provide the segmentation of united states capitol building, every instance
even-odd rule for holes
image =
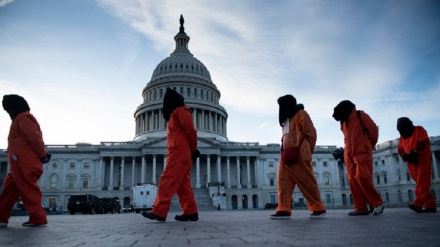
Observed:
[[[159,63],[152,73],[151,79],[143,89],[141,104],[134,110],[135,126],[135,134],[132,141],[122,142],[102,142],[98,145],[82,143],[69,145],[47,145],[47,150],[53,155],[51,161],[44,165],[44,173],[39,182],[43,195],[43,205],[50,207],[56,201],[61,210],[67,210],[67,199],[74,194],[93,194],[99,197],[118,197],[123,206],[131,205],[133,200],[132,187],[141,184],[158,184],[167,159],[166,136],[166,123],[162,115],[162,107],[163,97],[167,87],[171,87],[185,97],[185,103],[191,110],[195,126],[198,132],[198,147],[202,155],[195,160],[191,169],[191,181],[199,208],[218,208],[230,210],[263,209],[267,203],[277,203],[277,171],[279,163],[280,144],[261,145],[257,142],[233,142],[227,138],[227,110],[219,104],[221,94],[212,80],[208,68],[190,53],[188,46],[190,38],[185,32],[181,18],[180,32],[174,37],[176,46],[174,52]],[[397,153],[398,138],[377,145],[373,157],[373,180],[387,207],[398,206],[405,206],[414,199],[415,182],[410,178],[406,165]],[[334,146],[317,146],[313,155],[314,174],[319,186],[322,199],[327,208],[349,208],[353,206],[344,164],[334,159],[331,153],[338,147]],[[431,137],[432,169],[432,193],[438,201],[440,194],[440,137]],[[0,186],[2,186],[9,169],[6,153],[0,150]],[[304,207],[306,202],[297,187],[294,192],[294,207]],[[172,201],[172,207],[178,207],[178,201],[175,196]]]

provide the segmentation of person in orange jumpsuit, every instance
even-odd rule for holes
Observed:
[[[373,163],[372,158],[373,147],[368,135],[364,131],[364,127],[359,118],[354,104],[348,100],[343,100],[335,107],[333,116],[336,121],[340,121],[341,129],[343,133],[345,145],[344,150],[344,161],[346,165],[347,173],[347,178],[349,182],[350,188],[354,203],[354,211],[349,212],[348,215],[352,216],[365,215],[369,215],[370,212],[367,207],[367,202],[374,208],[373,215],[378,215],[383,213],[384,208],[382,199],[380,195],[376,190],[372,181]],[[363,111],[359,111],[360,116],[363,120],[371,117]]]
[[[10,115],[12,122],[8,138],[8,146],[7,151],[8,161],[10,165],[10,171],[7,175],[3,185],[3,190],[0,196],[0,227],[6,227],[9,221],[13,205],[21,198],[25,207],[29,212],[29,220],[21,225],[25,226],[45,226],[47,222],[46,214],[42,205],[42,194],[37,182],[43,172],[43,168],[42,163],[47,163],[50,159],[51,155],[46,152],[41,129],[36,119],[30,112],[29,105],[23,97],[16,95],[4,95],[2,103],[4,110]]]
[[[198,210],[194,195],[190,181],[190,169],[193,161],[201,155],[197,148],[197,134],[189,108],[185,106],[183,97],[174,90],[167,88],[163,102],[163,116],[167,122],[167,145],[168,153],[166,161],[166,165],[160,179],[157,196],[154,203],[153,208],[150,212],[143,211],[142,215],[147,218],[159,221],[165,221],[170,207],[172,197],[177,193],[183,214],[174,216],[176,221],[198,221]]]
[[[418,213],[433,213],[437,211],[436,207],[436,203],[430,191],[431,179],[431,145],[430,140],[426,131],[422,126],[414,126],[411,120],[406,117],[402,117],[397,120],[397,129],[400,134],[398,149],[398,153],[406,163],[411,176],[416,183],[415,192],[416,200],[408,207]]]
[[[275,212],[270,218],[275,220],[282,219],[290,219],[291,213],[292,194],[296,185],[297,185],[307,202],[309,210],[313,212],[309,218],[322,218],[326,213],[325,207],[321,200],[319,189],[313,172],[312,163],[312,156],[315,147],[317,136],[316,131],[310,117],[302,104],[298,104],[294,96],[290,95],[286,95],[278,98],[279,110],[279,122],[282,128],[283,135],[282,140],[282,149],[293,146],[297,146],[301,141],[300,150],[300,160],[291,164],[285,164],[280,160],[278,171],[278,181],[277,185],[278,201],[278,205]]]

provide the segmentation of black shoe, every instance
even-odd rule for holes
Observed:
[[[143,216],[147,218],[152,220],[156,220],[162,222],[163,222],[167,219],[166,218],[156,215],[151,212],[149,212],[143,211],[142,213],[142,217]]]
[[[422,213],[423,212],[422,208],[412,204],[410,204],[409,208],[414,211],[418,213]]]
[[[363,211],[352,211],[347,214],[350,216],[356,216],[369,215],[369,211],[367,210]]]
[[[175,216],[175,220],[180,221],[198,221],[199,217],[198,218],[198,213],[193,213],[195,214],[191,214],[183,215],[185,214],[179,215],[177,215]]]
[[[35,224],[31,223],[28,221],[26,222],[25,222],[21,225],[24,227],[44,227],[48,224]]]
[[[436,213],[437,211],[437,209],[435,208],[426,208],[422,210],[422,213]]]

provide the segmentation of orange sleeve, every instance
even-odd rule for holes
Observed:
[[[37,155],[40,158],[46,156],[45,144],[42,136],[42,132],[38,123],[36,119],[30,114],[22,114],[16,117],[16,123],[27,143]]]
[[[181,126],[189,144],[191,151],[195,151],[197,148],[197,132],[195,128],[190,110],[186,107],[181,107],[177,109],[176,108],[179,121],[179,125]]]
[[[302,134],[306,138],[310,145],[311,153],[313,153],[315,148],[317,137],[316,129],[315,128],[311,119],[309,115],[306,111],[302,110],[303,111],[298,112],[299,115],[297,119],[297,125],[299,129]]]

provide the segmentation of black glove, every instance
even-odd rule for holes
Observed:
[[[419,165],[420,160],[419,158],[419,154],[413,150],[414,151],[412,151],[408,154],[405,153],[403,156],[403,160],[406,162],[417,165],[418,163]]]
[[[48,152],[45,156],[40,158],[40,161],[44,164],[49,162],[51,158],[51,154],[49,153]]]
[[[200,152],[197,148],[196,150],[191,152],[191,156],[192,160],[193,160],[197,159],[200,155]]]

